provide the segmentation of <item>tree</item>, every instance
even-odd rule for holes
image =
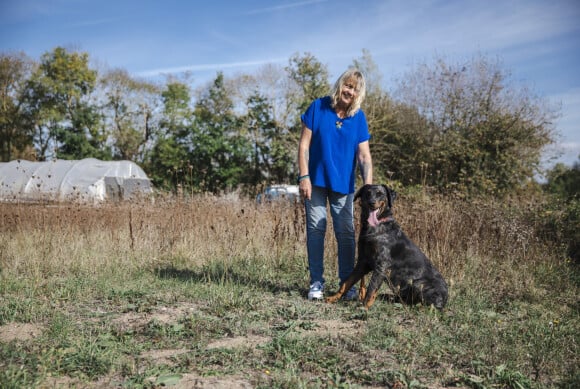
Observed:
[[[190,158],[193,168],[192,174],[196,186],[202,190],[214,193],[235,188],[240,184],[245,173],[250,170],[251,152],[251,146],[247,139],[239,132],[240,124],[238,119],[234,112],[234,107],[225,87],[223,73],[218,73],[217,77],[207,91],[201,97],[195,106],[195,120],[190,137],[191,154]]]
[[[548,218],[549,222],[545,226],[548,233],[552,233],[557,240],[567,243],[568,247],[567,252],[569,256],[576,264],[580,263],[580,155],[571,168],[561,163],[556,164],[547,174],[547,181],[543,186],[546,191],[553,194],[562,201],[556,201],[550,202],[551,206],[557,208],[558,212],[554,213]]]
[[[243,107],[247,108],[247,103],[252,96],[258,95],[262,96],[270,107],[273,120],[281,126],[290,125],[294,124],[295,116],[296,112],[289,101],[290,97],[293,102],[297,91],[297,85],[289,79],[289,76],[283,66],[272,64],[267,64],[259,68],[255,73],[249,74],[240,74],[226,81],[226,87],[230,92],[235,108]],[[296,92],[291,94],[291,90]]]
[[[40,159],[45,159],[53,157],[72,158],[82,158],[88,156],[93,156],[98,152],[102,139],[99,133],[99,117],[95,110],[88,102],[88,97],[94,89],[97,73],[88,67],[88,53],[70,52],[59,46],[52,51],[43,55],[39,65],[33,73],[27,84],[27,90],[24,100],[28,110],[27,114],[33,119],[34,137],[35,146]]]
[[[154,114],[159,104],[159,89],[155,84],[131,77],[125,70],[115,69],[106,73],[100,81],[101,87],[103,93],[101,107],[106,125],[112,137],[114,149],[114,158],[142,162],[144,158],[146,144],[152,134],[154,125]]]
[[[306,53],[302,56],[296,54],[292,56],[286,69],[289,78],[292,83],[288,91],[287,101],[289,105],[288,109],[294,113],[294,118],[292,119],[288,129],[280,133],[278,139],[278,143],[273,147],[272,152],[275,162],[275,169],[279,177],[284,177],[283,182],[289,180],[294,181],[297,173],[296,158],[299,138],[302,126],[300,116],[306,110],[313,100],[329,94],[330,88],[328,80],[328,72],[327,67],[320,62],[310,53]]]
[[[159,131],[154,136],[154,145],[147,158],[147,165],[149,176],[156,186],[168,189],[175,189],[179,186],[186,191],[194,190],[192,179],[192,166],[189,160],[187,139],[193,125],[194,117],[190,107],[191,101],[190,90],[184,83],[171,80],[161,94],[163,105],[163,116],[159,124]]]
[[[247,133],[252,144],[252,167],[245,182],[253,186],[257,185],[266,180],[272,180],[275,182],[279,182],[280,177],[276,177],[276,172],[273,168],[275,162],[271,152],[276,142],[278,128],[273,118],[273,109],[264,96],[260,95],[257,90],[248,98],[247,105],[248,109],[244,121]]]
[[[289,59],[289,65],[286,69],[290,79],[294,84],[298,93],[295,93],[295,89],[288,91],[293,95],[287,100],[295,107],[298,114],[299,115],[305,111],[313,100],[324,96],[329,93],[330,87],[328,80],[328,72],[327,67],[320,62],[310,52],[303,55],[295,54]]]
[[[55,138],[60,146],[58,147],[56,157],[60,159],[71,159],[69,160],[81,159],[90,157],[105,160],[111,160],[112,156],[110,147],[106,145],[107,139],[107,135],[102,126],[102,117],[96,107],[84,102],[70,112],[70,127],[61,127],[57,129]]]
[[[516,190],[526,184],[539,169],[541,153],[546,146],[553,142],[556,111],[526,88],[510,84],[508,75],[498,63],[493,63],[480,55],[469,62],[451,65],[438,58],[433,65],[423,64],[414,69],[399,85],[398,93],[399,103],[415,109],[424,119],[426,130],[415,135],[421,136],[418,142],[428,146],[426,151],[419,153],[421,160],[417,161],[417,170],[421,164],[425,168],[424,181],[445,190],[455,188],[461,191],[503,194]]]
[[[373,175],[378,178],[387,177],[406,185],[413,185],[425,183],[426,163],[430,158],[431,144],[429,140],[428,126],[425,119],[416,108],[400,103],[394,102],[385,95],[380,101],[374,103],[379,107],[371,111],[369,123],[372,135],[370,142],[373,158]]]
[[[20,158],[24,157],[33,158],[35,153],[31,152],[33,148],[33,135],[31,127],[31,118],[27,114],[24,104],[24,96],[26,92],[26,84],[33,66],[33,62],[22,53],[17,54],[0,54],[0,161],[6,162],[16,158]]]
[[[373,157],[373,174],[379,182],[392,173],[391,169],[395,163],[400,164],[404,159],[403,155],[410,150],[404,146],[406,141],[400,137],[399,124],[396,115],[396,107],[392,100],[382,86],[382,75],[368,50],[363,50],[362,56],[353,61],[353,65],[364,74],[366,82],[366,95],[362,108],[365,113],[371,136],[370,145]]]
[[[575,199],[580,200],[580,155],[571,168],[561,163],[556,164],[547,174],[547,182],[544,186],[548,191],[568,200]]]

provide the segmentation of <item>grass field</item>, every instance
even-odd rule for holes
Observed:
[[[144,388],[164,387],[187,388],[574,388],[580,387],[578,268],[566,258],[564,245],[543,233],[544,209],[530,198],[527,204],[483,200],[467,202],[417,194],[400,195],[394,215],[408,235],[428,254],[450,284],[450,301],[443,314],[422,306],[409,307],[392,302],[385,285],[377,302],[367,313],[354,301],[331,305],[306,301],[308,279],[302,206],[283,204],[257,206],[249,200],[200,196],[186,201],[159,199],[155,202],[95,207],[0,204],[0,388],[107,388],[111,387]],[[327,291],[336,291],[336,247],[329,231],[326,259]]]

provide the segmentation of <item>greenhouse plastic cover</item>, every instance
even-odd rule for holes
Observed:
[[[6,163],[0,163],[0,201],[64,201],[99,202],[107,200],[122,200],[147,195],[152,192],[150,180],[142,169],[132,161],[104,161],[90,158],[81,160],[59,160],[47,162],[34,162],[22,160],[17,160]]]

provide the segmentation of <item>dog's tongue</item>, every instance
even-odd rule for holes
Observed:
[[[367,220],[370,226],[374,227],[378,226],[379,222],[377,215],[378,216],[379,209],[378,209],[371,211]]]

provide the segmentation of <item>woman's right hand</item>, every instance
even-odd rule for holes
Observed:
[[[299,191],[302,198],[305,199],[309,200],[311,199],[312,189],[312,185],[309,177],[304,179],[300,180],[299,185]]]

